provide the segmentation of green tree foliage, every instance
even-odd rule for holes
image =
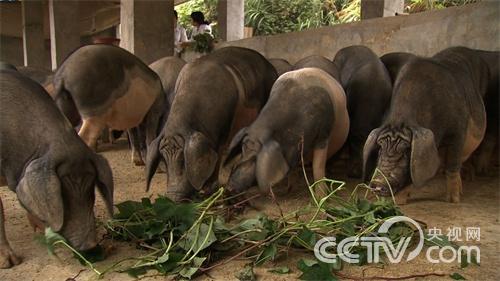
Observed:
[[[245,25],[254,28],[254,35],[267,35],[298,31],[310,28],[318,27],[359,20],[360,10],[360,0],[291,0],[287,1],[277,0],[245,0]]]
[[[245,25],[254,28],[254,35],[270,35],[303,30],[305,29],[351,22],[360,20],[361,6],[361,0],[245,0]],[[191,26],[190,14],[195,11],[201,11],[205,14],[205,18],[212,23],[213,33],[217,39],[217,30],[216,26],[217,16],[217,4],[218,0],[192,0],[175,7],[179,15],[179,22],[189,30]],[[405,11],[409,13],[414,13],[429,10],[440,9],[453,6],[458,6],[481,1],[479,0],[405,0]]]
[[[409,13],[414,13],[426,11],[431,10],[441,9],[454,6],[460,6],[468,4],[475,3],[482,0],[405,0],[405,11]]]

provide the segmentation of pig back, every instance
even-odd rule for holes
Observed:
[[[278,76],[273,66],[266,58],[256,51],[250,49],[237,47],[227,47],[218,50],[206,57],[208,59],[224,65],[230,68],[239,79],[243,88],[245,98],[244,101],[246,107],[256,107],[261,108],[267,101],[271,88]]]

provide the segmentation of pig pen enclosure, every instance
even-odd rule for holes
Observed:
[[[463,200],[460,204],[444,203],[444,175],[438,176],[413,196],[409,204],[401,206],[402,214],[426,224],[428,229],[436,228],[442,230],[442,234],[446,236],[448,230],[454,227],[463,228],[458,245],[474,245],[480,248],[480,266],[471,264],[464,268],[457,260],[447,263],[429,263],[423,253],[412,261],[395,264],[384,262],[360,266],[354,265],[344,265],[342,270],[327,279],[319,273],[308,280],[397,280],[402,277],[409,277],[405,280],[454,280],[448,276],[456,273],[468,280],[498,280],[499,275],[497,267],[500,261],[498,255],[500,247],[498,236],[500,231],[499,220],[500,207],[498,203],[500,199],[498,169],[494,177],[480,178],[464,182],[464,191]],[[80,264],[67,248],[56,247],[57,256],[47,255],[47,247],[37,242],[26,217],[26,213],[19,203],[14,193],[3,189],[1,193],[6,211],[7,232],[11,245],[23,258],[23,264],[1,271],[2,280],[70,280],[78,275],[74,280],[97,280],[98,276],[93,270]],[[115,188],[115,202],[123,202],[129,200],[140,201],[142,198],[152,196],[152,201],[166,189],[166,174],[159,174],[154,178],[150,192],[145,193],[144,176],[144,167],[136,167],[130,161],[130,155],[126,141],[122,139],[118,144],[101,146],[102,153],[114,168]],[[314,259],[313,252],[298,248],[287,249],[279,247],[275,259],[253,268],[257,280],[286,280],[297,279],[305,273],[297,267],[300,260]],[[279,206],[284,214],[300,210],[313,203],[301,170],[296,168],[292,173],[288,181],[274,188]],[[108,251],[106,260],[93,264],[98,271],[102,271],[125,258],[145,256],[152,251],[139,247],[136,242],[113,241],[107,238],[102,241]],[[195,277],[195,280],[237,280],[237,276],[252,259],[246,259],[242,256]],[[268,197],[260,197],[253,200],[253,208],[247,207],[247,211],[233,220],[237,222],[245,218],[256,219],[260,213],[275,219],[281,217],[279,207]],[[103,202],[97,198],[96,213],[99,223],[99,238],[106,233],[102,224],[108,220]],[[346,179],[342,161],[330,165],[327,176],[340,180]],[[135,280],[130,275],[111,271],[103,275],[103,280]],[[466,227],[480,227],[480,240],[466,241]],[[151,269],[141,280],[164,280],[164,276]],[[359,183],[348,179],[344,196]],[[451,254],[447,252],[446,257],[451,258]],[[310,174],[310,166],[305,168]],[[233,252],[229,257],[238,253]],[[437,253],[432,255],[437,258]]]
[[[259,194],[255,189],[240,197],[233,199],[229,205],[245,206],[236,210],[222,207],[223,190],[217,191],[207,199],[197,199],[202,203],[177,205],[161,197],[165,193],[167,181],[165,172],[156,174],[148,192],[145,183],[145,168],[132,164],[128,141],[122,137],[114,144],[99,144],[98,152],[108,160],[113,171],[114,187],[115,219],[109,220],[103,200],[97,195],[95,209],[98,234],[102,252],[89,253],[85,259],[75,255],[56,234],[35,232],[28,222],[27,216],[15,193],[2,187],[0,194],[4,205],[7,237],[13,249],[24,260],[20,265],[0,270],[0,280],[163,280],[168,279],[224,280],[499,280],[500,248],[500,167],[494,166],[491,176],[464,178],[462,201],[457,204],[445,202],[446,177],[442,171],[423,187],[415,190],[408,204],[396,206],[391,199],[378,200],[357,180],[347,178],[346,159],[337,159],[328,163],[326,175],[332,185],[326,200],[319,201],[311,190],[316,186],[305,179],[304,174],[312,175],[310,165],[293,169],[287,179],[273,188],[274,197]],[[344,25],[222,43],[219,47],[238,46],[254,49],[269,58],[283,58],[293,63],[309,55],[321,55],[331,59],[342,47],[359,44],[369,46],[378,56],[389,52],[404,51],[427,57],[447,47],[458,45],[487,50],[500,50],[498,30],[499,5],[491,0],[471,5],[415,15],[371,20]],[[414,224],[397,223],[387,234],[376,238],[388,237],[393,248],[387,248],[380,261],[371,263],[367,246],[354,246],[348,250],[359,255],[359,264],[351,264],[336,257],[336,263],[324,263],[314,256],[315,243],[324,236],[336,236],[336,245],[350,237],[360,238],[364,234],[374,234],[384,222],[399,215],[414,219],[422,229],[422,237]],[[408,253],[419,247],[419,242],[424,243],[419,255],[407,262]],[[402,260],[392,264],[387,256],[405,252]],[[412,236],[411,244],[405,244],[404,236]]]

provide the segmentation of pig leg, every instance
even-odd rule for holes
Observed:
[[[9,268],[13,266],[13,265],[17,265],[21,263],[21,258],[14,254],[8,242],[6,237],[5,226],[5,219],[2,201],[0,197],[0,268]]]
[[[96,149],[97,139],[103,130],[106,126],[105,119],[99,116],[94,117],[84,118],[81,128],[78,134],[87,145],[88,146],[95,151]]]
[[[446,175],[447,195],[447,201],[450,202],[455,203],[459,203],[460,201],[460,194],[462,194],[462,181],[459,172],[447,172]]]
[[[463,145],[453,145],[447,149],[445,170],[446,168],[446,201],[454,203],[460,203],[460,195],[462,192],[462,182],[460,173],[462,164],[462,155]]]
[[[141,148],[140,146],[141,140],[144,141],[143,138],[141,138],[138,126],[133,128],[128,130],[128,134],[132,153],[132,162],[137,166],[144,166],[144,163],[143,158],[141,154]]]
[[[314,182],[325,178],[325,171],[327,158],[328,146],[322,148],[315,148],[313,152],[313,161],[312,165]],[[315,192],[318,199],[325,197],[328,193],[327,185],[323,181],[317,188],[316,186]]]

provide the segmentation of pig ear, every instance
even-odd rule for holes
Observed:
[[[97,175],[96,184],[100,193],[103,198],[106,205],[108,211],[111,216],[113,215],[113,203],[114,185],[112,171],[107,160],[100,155],[94,153],[93,160],[93,164],[96,170]]]
[[[256,176],[259,188],[263,192],[267,192],[269,188],[276,184],[284,178],[290,169],[288,164],[282,153],[279,143],[273,140],[269,140],[263,145],[261,151],[257,154],[256,172]]]
[[[147,148],[146,167],[146,180],[147,178],[146,187],[146,191],[149,191],[151,181],[156,172],[161,159],[161,156],[159,150],[159,145],[163,136],[160,133],[160,136],[159,136],[150,143]]]
[[[62,228],[64,220],[64,209],[60,181],[54,169],[49,163],[46,158],[39,158],[30,162],[26,168],[23,176],[16,189],[17,196],[23,206],[31,213],[48,224],[56,232]]]
[[[378,155],[379,147],[377,144],[377,139],[380,133],[381,129],[382,128],[378,128],[373,130],[369,135],[365,143],[363,151],[363,181],[366,182],[370,181],[371,178],[376,166]]]
[[[184,154],[187,177],[189,181],[196,189],[200,190],[213,173],[215,169],[218,158],[217,152],[212,148],[208,139],[200,132],[194,132],[185,145]]]
[[[227,155],[223,161],[223,165],[225,165],[233,159],[233,158],[242,153],[242,142],[245,136],[247,131],[247,127],[244,127],[234,136],[229,146],[229,147]]]
[[[439,154],[435,143],[433,131],[425,128],[413,128],[412,131],[411,154],[410,159],[410,168],[412,181],[415,186],[420,186],[422,185],[436,174],[440,164]]]

